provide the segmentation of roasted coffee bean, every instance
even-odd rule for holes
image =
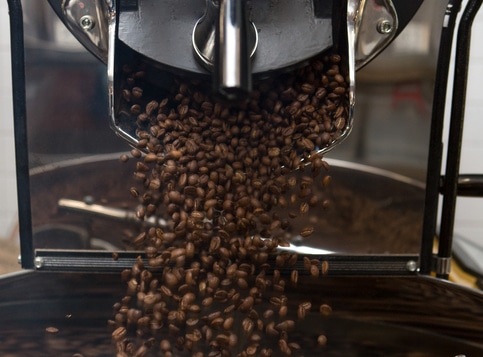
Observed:
[[[285,320],[275,325],[275,329],[279,331],[286,331],[291,329],[295,326],[295,322],[292,320]]]
[[[280,307],[278,314],[281,317],[286,317],[288,312],[288,307],[285,305],[284,305]]]
[[[129,161],[129,156],[126,154],[122,154],[120,157],[120,161],[123,163],[125,163]]]
[[[311,227],[305,227],[300,231],[300,235],[305,238],[308,237],[313,234],[314,231],[314,227],[310,226]]]
[[[139,115],[141,113],[141,109],[142,110],[140,105],[139,104],[135,104],[131,106],[130,109],[131,114],[135,115]],[[138,147],[140,147],[139,145]]]
[[[327,316],[331,314],[332,313],[332,309],[329,305],[325,304],[321,304],[319,309],[321,314],[324,316]]]
[[[319,335],[317,338],[317,342],[319,346],[326,346],[327,342],[327,337],[324,335]]]
[[[304,302],[299,305],[301,306],[307,311],[309,311],[310,310],[312,305],[311,302],[307,301],[308,302]]]
[[[249,356],[255,356],[258,348],[259,347],[255,344],[248,346],[245,351],[248,357]]]
[[[168,271],[164,276],[164,280],[169,287],[173,287],[177,285],[179,281],[178,277],[174,274],[172,272]]]
[[[309,204],[306,202],[302,202],[300,205],[300,214],[305,215],[308,213],[309,209]]]
[[[55,327],[51,326],[49,328],[48,326],[45,330],[47,333],[52,334],[57,334],[59,331],[59,329]]]
[[[193,303],[195,299],[195,295],[194,294],[190,292],[191,293],[186,293],[182,298],[180,304],[181,309],[186,309]]]
[[[134,87],[133,89],[132,87],[131,93],[132,97],[136,98],[137,99],[141,98],[143,94],[143,90],[142,89],[138,87]]]
[[[281,351],[283,355],[287,356],[291,356],[292,352],[286,341],[287,340],[281,339],[279,341],[279,345],[280,351]]]
[[[122,327],[118,327],[112,334],[112,338],[117,341],[120,341],[126,336],[127,332],[126,328],[121,326]]]
[[[254,298],[251,296],[247,296],[242,302],[238,308],[239,311],[244,312],[248,312],[253,306],[254,302]]]
[[[306,314],[306,310],[303,306],[299,305],[298,307],[297,314],[298,319],[302,320],[303,319],[305,318]]]
[[[316,277],[318,277],[320,273],[319,269],[317,265],[312,264],[310,267],[309,271],[310,271],[311,276]]]
[[[161,351],[165,352],[170,351],[171,351],[172,347],[170,341],[166,339],[162,339],[160,343],[160,347]]]
[[[262,348],[260,351],[260,357],[271,357],[273,355],[273,351],[269,348],[268,349],[266,348]]]
[[[227,331],[229,331],[231,330],[233,326],[235,321],[233,317],[228,317],[228,318],[224,320],[223,325],[223,329]]]
[[[130,152],[131,155],[135,158],[140,158],[142,156],[142,152],[140,150],[136,149],[132,149]]]

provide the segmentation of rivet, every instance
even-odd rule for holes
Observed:
[[[377,24],[377,31],[382,34],[389,34],[393,31],[393,27],[391,22],[388,20],[380,20]]]
[[[44,263],[44,259],[41,257],[35,257],[34,264],[37,269],[41,269],[43,267]]]
[[[417,271],[418,265],[417,267],[417,262],[413,260],[411,260],[406,263],[406,267],[408,271],[413,272]]]
[[[95,25],[95,21],[93,17],[90,15],[85,15],[81,17],[79,23],[83,30],[88,31],[93,29]]]

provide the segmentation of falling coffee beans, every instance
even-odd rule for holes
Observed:
[[[287,289],[296,289],[302,279],[318,279],[328,271],[322,262],[303,257],[305,272],[295,267],[300,257],[278,248],[290,246],[290,236],[308,240],[314,232],[313,225],[293,230],[293,222],[329,202],[322,192],[315,192],[314,185],[323,181],[323,188],[329,184],[330,177],[319,178],[329,167],[318,151],[337,139],[346,128],[348,112],[348,85],[342,72],[340,55],[328,55],[314,60],[308,65],[293,72],[256,83],[247,103],[233,105],[221,103],[213,98],[205,83],[176,77],[168,87],[155,90],[149,84],[145,63],[124,65],[123,112],[130,113],[137,124],[138,145],[129,154],[136,162],[134,172],[135,185],[128,192],[137,203],[136,215],[141,220],[162,217],[168,225],[143,229],[132,238],[132,247],[143,252],[131,269],[122,273],[127,295],[117,304],[114,312],[112,337],[119,356],[145,356],[152,350],[158,350],[165,356],[249,356],[302,355],[302,341],[291,340],[291,334],[313,309],[311,301],[295,302],[288,298]],[[129,163],[129,156],[123,155],[120,162]]]

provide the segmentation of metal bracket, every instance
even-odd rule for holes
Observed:
[[[146,267],[150,267],[143,251],[115,252],[116,259],[113,259],[113,252],[104,251],[60,250],[38,249],[35,252],[35,266],[36,270],[51,271],[78,272],[120,272],[125,269],[131,268],[136,262],[136,257],[141,256]],[[414,255],[365,255],[361,256],[328,254],[326,255],[309,255],[309,257],[328,264],[326,274],[330,276],[405,276],[418,275],[414,265],[418,257]],[[280,269],[298,270],[304,274],[309,274],[305,271],[303,260],[299,254],[299,259],[293,266]],[[274,257],[270,264],[275,267]]]

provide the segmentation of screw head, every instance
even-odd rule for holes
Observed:
[[[88,31],[93,29],[95,25],[95,21],[93,17],[90,15],[85,15],[81,17],[79,23],[83,30]]]
[[[388,20],[383,19],[385,20],[380,20],[377,24],[377,31],[382,34],[388,34],[392,33],[393,29],[392,23]]]
[[[34,262],[34,264],[37,269],[41,269],[43,267],[44,263],[44,261],[42,257],[35,257]]]
[[[95,200],[93,196],[89,195],[83,197],[83,202],[86,204],[91,205],[95,203]]]
[[[408,271],[413,272],[417,271],[418,265],[417,267],[417,262],[413,260],[411,260],[406,263],[406,267]]]

